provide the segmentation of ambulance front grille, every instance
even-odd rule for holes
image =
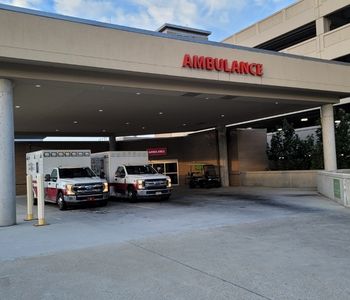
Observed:
[[[74,191],[79,195],[84,194],[82,195],[94,194],[98,194],[103,193],[103,184],[99,183],[94,183],[90,184],[76,184],[74,187]]]
[[[162,189],[166,188],[167,184],[167,180],[165,179],[154,179],[150,180],[145,180],[145,189]]]

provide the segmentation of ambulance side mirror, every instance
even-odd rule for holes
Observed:
[[[46,174],[45,177],[45,181],[47,182],[51,180],[50,174]]]

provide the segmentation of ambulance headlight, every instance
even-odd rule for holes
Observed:
[[[169,178],[167,178],[167,187],[170,188],[171,188],[172,184],[171,183],[171,179]]]
[[[66,187],[66,194],[69,195],[75,195],[74,188],[73,190],[74,185],[70,184],[67,184]]]
[[[145,184],[144,180],[140,180],[140,179],[136,181],[137,190],[138,189],[143,189],[145,185]]]
[[[105,182],[103,184],[103,192],[106,193],[108,192],[108,184],[109,183]]]

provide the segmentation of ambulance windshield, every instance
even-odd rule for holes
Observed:
[[[136,166],[126,166],[126,170],[129,175],[133,175],[148,174],[156,174],[157,172],[149,165],[138,165]]]
[[[69,178],[92,177],[96,177],[96,176],[90,168],[86,167],[84,168],[60,168],[59,170],[59,174],[60,178]]]

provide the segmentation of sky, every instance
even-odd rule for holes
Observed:
[[[212,34],[209,39],[213,41],[220,41],[258,21],[287,6],[298,1],[296,0],[0,0],[0,4],[6,4],[75,17],[150,30],[157,30],[162,24],[168,23],[212,31]]]

